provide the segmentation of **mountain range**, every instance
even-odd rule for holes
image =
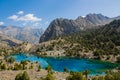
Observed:
[[[12,47],[22,43],[22,41],[14,39],[15,38],[11,38],[5,35],[0,33],[0,48],[4,48],[5,46],[5,48],[10,47]]]
[[[31,43],[38,43],[39,41],[39,37],[43,34],[44,30],[42,29],[35,29],[27,27],[23,27],[9,26],[0,26],[0,33],[3,34],[4,34],[12,38],[13,38],[23,41]]]
[[[58,18],[52,21],[48,27],[45,31],[42,29],[36,29],[27,27],[23,27],[9,26],[0,26],[0,34],[2,34],[8,36],[8,37],[23,41],[31,43],[35,43],[49,41],[47,40],[53,39],[57,37],[67,35],[81,31],[84,31],[88,29],[97,28],[101,27],[103,25],[110,23],[111,21],[120,19],[120,16],[116,17],[110,18],[101,14],[89,14],[84,17],[80,16],[78,18],[74,20],[70,19]]]
[[[116,17],[110,18],[101,14],[89,14],[84,17],[80,16],[76,19],[74,20],[70,19],[58,18],[52,21],[48,27],[45,31],[43,35],[41,36],[39,41],[40,43],[43,42],[48,41],[48,40],[56,38],[56,37],[70,34],[80,31],[84,31],[85,30],[94,28],[98,28],[103,25],[110,23],[111,21],[120,19],[120,16]]]

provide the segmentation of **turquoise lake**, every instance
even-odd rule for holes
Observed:
[[[27,60],[32,62],[36,62],[37,61],[42,67],[43,68],[48,67],[46,66],[51,65],[53,69],[53,70],[63,72],[64,68],[67,68],[70,72],[71,70],[74,71],[79,71],[90,70],[91,74],[91,75],[95,75],[99,74],[100,75],[104,75],[106,70],[115,68],[117,65],[112,63],[105,62],[93,60],[88,59],[74,58],[68,58],[62,57],[58,58],[50,57],[40,57],[33,55],[20,54],[17,54],[9,56],[12,57],[10,56],[14,57],[16,62],[19,62],[23,60]]]

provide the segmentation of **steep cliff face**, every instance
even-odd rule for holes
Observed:
[[[50,39],[54,38],[58,36],[67,34],[76,32],[76,31],[81,29],[79,28],[74,20],[63,19],[61,18],[62,19],[57,19],[52,22],[42,36],[41,35],[40,42],[49,40]]]
[[[58,36],[65,35],[77,32],[77,31],[84,30],[91,28],[93,28],[99,25],[103,25],[108,23],[112,20],[111,19],[107,17],[100,14],[90,14],[86,15],[86,17],[81,17],[81,16],[76,19],[77,20],[72,20],[60,18],[53,20],[42,36],[40,38],[39,42],[42,42],[47,41],[54,38]]]

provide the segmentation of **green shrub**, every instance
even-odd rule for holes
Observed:
[[[42,70],[41,69],[41,65],[38,66],[38,71]]]
[[[49,73],[44,80],[55,80],[55,79],[52,74]]]
[[[45,69],[49,72],[53,71],[52,70],[52,68],[49,64]]]
[[[30,78],[27,72],[25,71],[22,73],[20,73],[16,75],[15,80],[30,80]]]
[[[12,63],[16,60],[12,57],[10,57],[7,61],[7,62]]]
[[[113,76],[111,74],[107,73],[105,76],[105,80],[114,80]]]
[[[86,70],[82,73],[85,75],[86,79],[88,79],[88,74],[91,72],[88,70]]]
[[[74,71],[70,71],[70,75],[74,75],[75,72]]]
[[[6,70],[7,68],[6,64],[2,64],[1,67],[2,70]]]
[[[31,67],[30,65],[29,69],[33,69],[33,64],[31,64]]]
[[[22,70],[23,68],[21,64],[15,63],[14,66],[14,70]]]
[[[27,68],[26,67],[25,65],[27,65],[27,61],[26,60],[22,60],[21,63],[23,66],[23,70]]]
[[[64,72],[68,72],[68,70],[65,66],[64,71]]]
[[[15,80],[22,80],[22,73],[20,73],[16,75]]]
[[[120,56],[118,57],[117,58],[117,62],[120,62]]]

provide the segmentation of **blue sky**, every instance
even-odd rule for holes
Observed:
[[[100,13],[106,16],[112,17],[119,16],[120,14],[120,0],[0,0],[0,25],[12,25],[16,26],[25,27],[23,26],[32,27],[47,28],[50,22],[56,18],[64,18],[75,19],[79,16],[84,16],[89,13]]]

